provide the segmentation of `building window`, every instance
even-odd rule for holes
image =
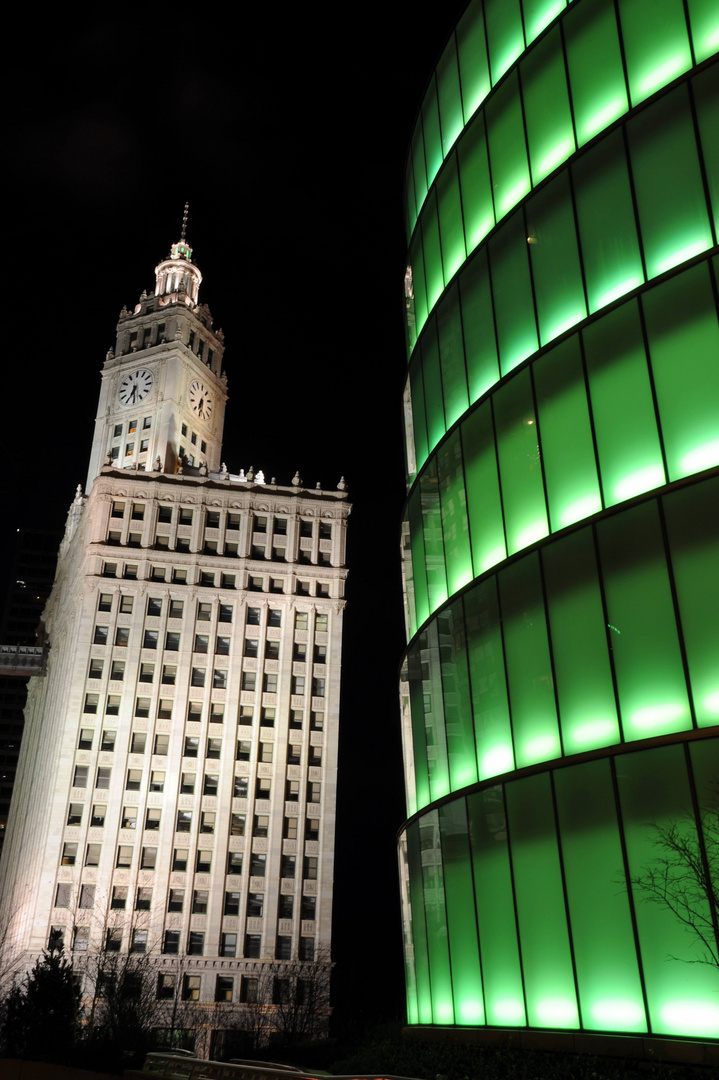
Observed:
[[[152,896],[152,887],[138,887],[136,894],[135,910],[139,911],[150,910],[151,908]]]
[[[258,639],[246,638],[244,644],[244,648],[243,653],[245,657],[255,658],[258,656],[259,644]]]
[[[222,976],[218,975],[216,978],[215,997],[215,1002],[232,1002],[234,989],[234,978],[227,976]],[[227,955],[236,956],[236,940],[237,934],[233,935],[223,935],[223,937],[235,937],[235,946],[234,951],[226,953],[221,952],[221,955]]]
[[[277,693],[277,684],[278,678],[277,674],[271,673],[265,673],[263,681],[263,691],[269,693]]]
[[[127,647],[129,640],[129,628],[125,627],[119,627],[116,629],[115,640],[115,645],[118,647]]]
[[[207,738],[206,757],[209,759],[221,759],[222,740],[219,738]]]
[[[164,791],[165,775],[165,771],[158,771],[152,770],[150,777],[149,791],[151,792],[160,793]]]
[[[269,827],[269,815],[254,815],[253,832],[253,837],[268,837]]]
[[[158,631],[154,630],[145,630],[144,633],[143,644],[143,648],[148,649],[157,649],[158,641]]]
[[[221,603],[219,606],[219,612],[218,621],[222,623],[231,623],[233,616],[233,606],[231,605]]]
[[[275,660],[279,659],[280,643],[277,641],[266,641],[265,646],[265,659],[271,660]]]
[[[136,564],[125,564],[124,568],[123,577],[129,580],[137,580],[137,572],[138,568]]]
[[[283,837],[289,840],[298,840],[298,818],[293,816],[284,818]]]
[[[193,667],[191,673],[191,686],[196,687],[205,687],[206,670],[205,668]]]
[[[165,642],[165,649],[168,651],[179,651],[180,645],[180,633],[176,632],[167,632]]]
[[[168,906],[168,912],[182,912],[184,904],[184,889],[171,888],[169,891]]]
[[[192,525],[193,519],[193,510],[185,508],[180,508],[179,513],[179,525]]]
[[[70,803],[68,810],[67,825],[76,826],[81,824],[83,811],[83,803]]]
[[[261,710],[260,727],[267,727],[271,728],[275,726],[276,711],[274,707],[263,707]]]
[[[289,725],[290,729],[301,729],[303,724],[303,710],[293,709],[290,712],[290,716]]]
[[[221,577],[221,585],[223,589],[236,589],[236,575],[222,572]],[[237,556],[237,545],[229,544],[225,544],[225,555],[229,557],[233,557]]]
[[[174,849],[173,854],[172,871],[177,872],[185,872],[187,869],[189,852],[188,849]]]
[[[162,674],[162,684],[167,685],[175,685],[176,677],[176,665],[163,665]]]
[[[246,819],[245,815],[233,812],[231,815],[231,822],[230,835],[237,836],[245,836]]]
[[[306,660],[306,655],[307,647],[305,643],[295,643],[293,650],[293,662],[304,663]]]
[[[273,757],[274,744],[270,742],[261,742],[259,749],[259,756],[258,760],[263,763],[272,763]]]
[[[202,811],[201,816],[200,832],[206,834],[214,834],[215,828],[216,815],[214,811]]]
[[[131,953],[145,953],[147,949],[148,930],[144,929],[134,929],[132,935],[130,950]]]
[[[176,976],[173,974],[160,974],[158,977],[157,989],[156,996],[158,1000],[174,1000],[176,989]]]
[[[180,937],[180,931],[166,930],[164,936],[162,952],[168,955],[177,955],[179,951]]]
[[[110,679],[113,681],[124,681],[125,661],[113,660],[111,666]]]
[[[168,618],[179,619],[183,618],[184,603],[182,600],[170,600]]]
[[[309,782],[307,788],[307,803],[319,803],[321,799],[321,784],[318,782]]]
[[[93,679],[99,679],[102,677],[104,664],[103,660],[99,659],[91,659],[89,667],[88,678]]]
[[[134,806],[124,806],[121,819],[121,829],[136,829],[138,809]]]
[[[190,701],[188,704],[188,721],[193,722],[200,722],[202,715],[202,703],[198,701]]]
[[[285,801],[296,802],[299,800],[299,796],[300,784],[298,780],[287,780],[285,787]]]
[[[149,597],[147,601],[147,615],[150,617],[159,617],[162,613],[162,598]]]
[[[252,706],[248,705],[244,705],[240,707],[238,719],[238,723],[243,726],[252,726],[254,718],[254,710]]]
[[[282,935],[277,937],[276,943],[275,958],[279,960],[290,960],[292,956],[291,946],[292,942],[291,937]]]
[[[168,754],[169,746],[169,734],[157,734],[155,737],[153,751],[156,756],[165,756]]]
[[[195,736],[186,736],[185,739],[183,754],[187,758],[197,758],[199,749],[199,737]]]
[[[145,830],[152,831],[158,831],[160,827],[161,815],[161,808],[148,807],[146,811],[145,822]]]
[[[142,778],[142,771],[137,769],[131,769],[127,771],[126,790],[131,791],[139,791],[141,786]]]
[[[224,911],[224,915],[231,916],[239,916],[240,898],[240,892],[225,892]]]
[[[303,696],[305,692],[305,676],[292,676],[292,694],[298,696]]]
[[[90,825],[97,828],[104,827],[107,808],[106,804],[93,804],[91,814]]]
[[[196,775],[194,772],[183,772],[181,778],[180,794],[193,794],[195,789]]]
[[[245,691],[254,692],[256,687],[256,673],[252,672],[246,671],[242,673],[242,690]]]
[[[224,704],[215,702],[212,702],[210,706],[210,710],[209,723],[223,723],[224,719]]]
[[[120,695],[108,695],[105,708],[105,714],[108,716],[115,716],[119,715],[121,699]]]
[[[235,957],[237,954],[237,934],[230,932],[224,932],[221,934],[220,945],[220,955],[224,957]]]
[[[108,627],[104,626],[96,625],[94,629],[93,643],[97,645],[106,645],[108,638]]]
[[[281,919],[293,919],[294,903],[294,898],[292,894],[281,894],[279,898],[278,907],[278,917]]]
[[[130,868],[131,866],[133,854],[133,847],[130,845],[119,845],[117,850],[116,867],[119,868]]]
[[[248,625],[260,625],[260,619],[261,613],[259,608],[249,607],[247,609],[246,621]]]
[[[83,884],[81,887],[78,907],[81,909],[91,909],[94,907],[96,887],[95,885],[87,884]]]
[[[125,614],[132,614],[133,610],[133,597],[129,595],[123,595],[120,599],[119,612]]]
[[[317,841],[319,838],[319,830],[320,822],[319,818],[307,818],[305,828],[305,840],[312,841]]]
[[[112,608],[112,594],[100,593],[98,600],[98,611],[103,612],[110,612]]]
[[[101,844],[88,844],[86,848],[85,863],[83,864],[87,867],[95,867],[99,866],[101,851]]]
[[[245,938],[244,957],[252,959],[259,959],[261,955],[261,935],[250,934],[246,934]]]
[[[315,697],[325,697],[325,678],[312,678],[312,695]]]
[[[72,890],[72,885],[69,883],[61,883],[57,885],[54,907],[59,908],[69,908],[70,906]]]
[[[310,723],[311,730],[320,731],[324,730],[324,713],[320,712],[312,712],[311,715],[311,725]]]
[[[204,778],[203,787],[203,794],[209,796],[216,796],[218,792],[219,779],[218,775],[206,774]]]
[[[243,852],[230,851],[228,854],[228,866],[227,871],[228,875],[238,875],[242,873],[243,859]]]
[[[328,632],[328,615],[317,613],[315,619],[315,632]]]
[[[255,790],[255,796],[257,800],[262,799],[269,800],[271,796],[271,779],[266,777],[258,777],[256,781]]]
[[[209,890],[194,890],[193,894],[192,911],[193,914],[199,914],[203,915],[207,914],[209,898]]]
[[[248,796],[248,788],[249,782],[247,777],[237,776],[234,777],[233,798],[246,799]]]
[[[95,787],[98,789],[109,789],[111,776],[111,768],[107,767],[99,767],[97,770]]]
[[[75,866],[77,855],[78,844],[74,842],[66,842],[63,846],[63,850],[61,858],[61,866]]]
[[[306,937],[300,937],[299,959],[303,961],[313,961],[315,954],[315,945],[314,938]]]
[[[213,688],[218,689],[225,689],[227,685],[227,670],[223,669],[215,669],[213,676]]]
[[[296,856],[292,855],[283,855],[281,861],[281,878],[286,879],[294,879],[296,872]]]
[[[204,951],[204,932],[190,931],[187,950],[188,955],[203,955]],[[199,1000],[199,976],[185,976],[185,979],[197,979],[197,996],[188,999],[191,1000]]]
[[[259,979],[254,977],[242,976],[240,987],[240,999],[241,1003],[250,1004],[256,1004],[259,1000]],[[247,950],[245,954],[247,957]]]
[[[192,815],[192,811],[186,810],[178,810],[177,814],[176,829],[177,832],[191,832]]]
[[[78,749],[83,750],[91,750],[94,736],[94,729],[81,729],[80,732],[78,742]]]
[[[202,634],[196,634],[194,644],[194,652],[204,654],[208,653],[209,643],[209,636]]]
[[[250,877],[265,877],[266,865],[266,855],[254,852],[250,853]]]
[[[208,571],[201,571],[200,576],[200,580],[199,585],[206,587],[214,587],[215,583],[215,573]]]
[[[126,906],[128,891],[127,886],[114,886],[112,891],[111,906],[110,904],[112,910],[125,910]]]
[[[158,714],[157,712],[158,719],[172,719],[172,709],[173,703],[172,699],[164,699],[160,698],[158,705]]]
[[[172,506],[159,506],[158,511],[158,523],[172,523]]]
[[[303,880],[316,880],[318,876],[318,857],[308,856],[304,858],[303,871]]]
[[[106,930],[105,951],[110,952],[119,952],[122,944],[122,928],[111,928]]]
[[[287,755],[287,765],[299,765],[301,760],[301,744],[289,744]]]

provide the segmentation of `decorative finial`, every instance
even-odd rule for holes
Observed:
[[[347,484],[344,476],[342,476],[337,486],[337,490],[343,491],[347,490]]]
[[[181,235],[181,240],[183,243],[186,239],[186,230],[188,215],[189,208],[189,204],[187,201],[184,206]]]
[[[298,471],[297,470],[291,482],[292,486],[298,487],[302,485],[302,480]]]

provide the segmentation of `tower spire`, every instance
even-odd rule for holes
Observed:
[[[155,268],[156,280],[155,296],[167,298],[160,302],[183,302],[193,307],[198,303],[199,289],[202,279],[200,271],[192,262],[192,249],[186,241],[187,224],[189,209],[189,202],[185,202],[182,219],[181,237],[179,241],[171,245],[169,256]]]
[[[188,216],[189,206],[189,202],[185,201],[182,221],[181,240],[184,243],[186,239],[186,229]]]

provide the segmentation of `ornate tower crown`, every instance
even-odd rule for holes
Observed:
[[[182,228],[180,240],[171,246],[169,257],[155,267],[156,282],[155,295],[160,298],[159,303],[163,306],[170,303],[184,303],[191,308],[199,303],[199,288],[202,281],[202,276],[199,270],[192,262],[192,250],[185,238],[189,203],[185,203]]]

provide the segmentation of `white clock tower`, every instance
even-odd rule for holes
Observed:
[[[110,350],[103,367],[98,410],[86,490],[90,490],[103,465],[131,470],[157,473],[218,472],[220,464],[227,381],[222,368],[224,345],[222,331],[214,331],[208,306],[199,302],[200,270],[192,263],[192,250],[186,242],[184,221],[180,242],[173,244],[168,258],[157,265],[154,295],[143,294],[132,312],[121,311],[114,350]]]

